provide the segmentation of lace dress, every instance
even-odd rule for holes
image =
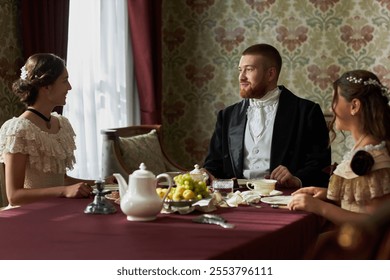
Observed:
[[[363,176],[356,175],[351,169],[350,164],[353,156],[358,150],[353,151],[345,155],[342,162],[337,167],[330,179],[327,195],[328,199],[335,201],[340,202],[342,208],[348,210],[361,213],[366,212],[365,208],[369,201],[375,198],[381,197],[390,193],[390,158],[386,148],[385,141],[376,146],[368,145],[361,149],[370,153],[374,159],[374,164],[370,172]]]
[[[20,153],[28,155],[25,177],[24,188],[43,187],[47,187],[64,185],[64,176],[67,169],[72,169],[75,162],[74,151],[76,148],[74,139],[75,134],[68,119],[56,113],[51,114],[59,120],[60,128],[57,134],[53,134],[43,131],[33,123],[27,119],[22,117],[15,117],[5,122],[1,128],[0,133],[0,162],[4,162],[4,157],[6,153]]]

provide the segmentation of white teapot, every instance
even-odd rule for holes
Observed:
[[[132,221],[150,221],[156,219],[157,214],[161,211],[165,199],[172,187],[172,182],[171,178],[168,174],[162,173],[156,177],[153,173],[147,170],[145,164],[141,163],[139,170],[134,171],[129,177],[129,181],[128,186],[122,175],[118,173],[113,174],[117,180],[119,185],[120,205],[121,209],[126,216],[127,214],[127,220]],[[157,183],[160,178],[166,178],[168,182],[169,186],[167,193],[162,199],[157,195],[156,189]]]

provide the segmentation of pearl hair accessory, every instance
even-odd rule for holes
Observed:
[[[27,71],[25,66],[24,66],[19,70],[21,70],[21,74],[20,77],[22,80],[26,80],[26,79],[28,75],[28,71]]]
[[[358,78],[351,76],[347,76],[346,79],[348,81],[355,84],[370,85],[372,85],[380,88],[383,96],[386,97],[389,102],[389,106],[390,104],[390,93],[388,88],[384,86],[376,80],[370,78],[364,82],[362,78]]]

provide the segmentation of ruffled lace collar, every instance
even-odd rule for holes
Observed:
[[[0,161],[4,161],[4,155],[7,153],[21,153],[30,155],[28,163],[31,167],[44,172],[64,173],[68,169],[72,169],[75,162],[74,151],[76,149],[74,140],[75,134],[67,118],[55,113],[53,115],[58,118],[61,127],[57,133],[49,133],[42,130],[28,119],[21,117],[15,117],[5,122],[1,128],[0,139]]]
[[[375,162],[371,170],[378,170],[378,169],[390,167],[390,158],[387,151],[385,141],[384,141],[377,145],[373,145],[371,144],[355,150],[353,150],[345,154],[342,162],[338,165],[334,171],[334,175],[335,174],[346,179],[350,179],[360,177],[352,171],[351,166],[351,161],[353,157],[357,151],[363,150],[369,153],[373,156]]]
[[[370,144],[365,146],[348,152],[344,155],[343,160],[349,161],[352,160],[353,157],[357,151],[363,150],[367,152],[371,152],[375,151],[382,150],[386,147],[386,143],[387,142],[383,141],[377,145],[374,145]]]

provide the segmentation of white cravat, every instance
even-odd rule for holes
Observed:
[[[280,92],[278,88],[275,89],[267,93],[263,98],[259,99],[250,99],[250,104],[248,108],[247,114],[249,127],[249,130],[254,141],[256,143],[259,141],[270,122],[272,121],[275,116],[276,110],[278,103]]]

